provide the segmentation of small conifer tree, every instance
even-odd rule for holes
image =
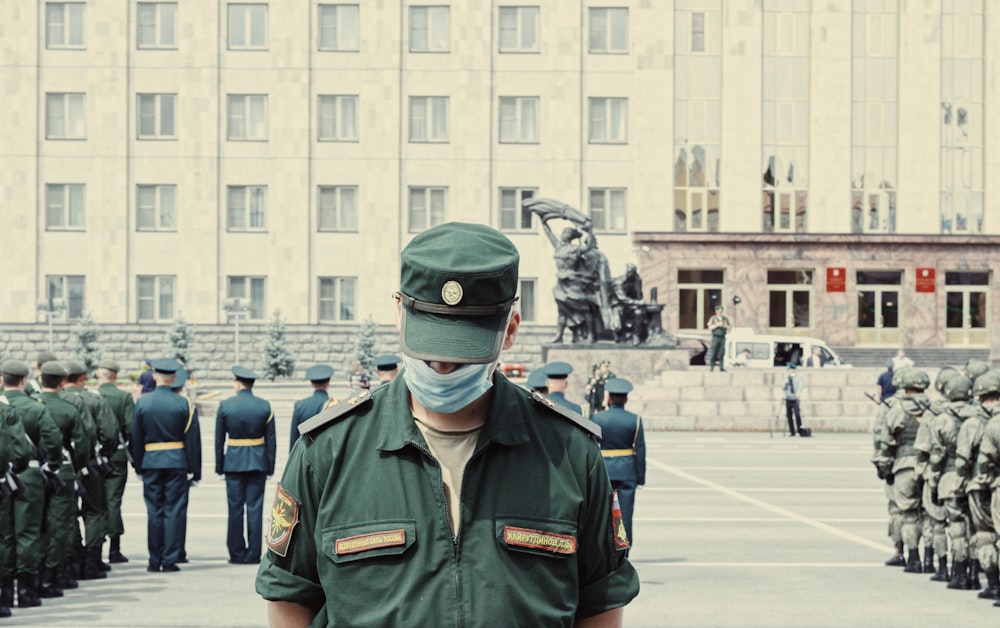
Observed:
[[[370,373],[374,366],[374,360],[377,354],[377,349],[378,341],[376,333],[376,324],[370,315],[360,326],[355,342],[354,359],[361,363],[363,372]]]
[[[100,335],[100,331],[90,312],[86,312],[70,331],[70,349],[73,356],[85,364],[88,374],[96,369],[102,353],[101,349],[96,345]]]
[[[193,370],[190,360],[190,352],[194,337],[194,332],[187,323],[183,315],[180,314],[166,334],[166,340],[170,347],[168,351],[170,356],[178,360],[189,372]]]
[[[264,361],[267,378],[272,381],[277,377],[289,377],[294,374],[295,360],[288,348],[285,336],[286,332],[285,325],[281,318],[280,308],[274,312],[272,319],[268,322],[267,333],[268,337],[264,345]]]

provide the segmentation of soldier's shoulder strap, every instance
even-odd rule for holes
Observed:
[[[367,390],[362,390],[359,394],[327,407],[318,414],[300,424],[298,428],[300,435],[305,435],[313,433],[320,428],[347,416],[352,412],[364,406],[371,401],[372,397],[371,393]]]
[[[554,402],[536,391],[531,393],[531,396],[534,401],[542,406],[574,424],[587,432],[600,441],[602,434],[601,427],[597,424],[585,418],[572,410]]]

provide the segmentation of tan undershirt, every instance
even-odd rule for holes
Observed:
[[[460,524],[460,500],[464,470],[475,449],[482,426],[468,430],[450,432],[438,430],[416,419],[417,425],[424,437],[432,455],[440,465],[443,482],[446,488],[446,497],[448,505],[449,521],[454,537],[458,536]]]

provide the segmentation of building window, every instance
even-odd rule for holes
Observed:
[[[319,95],[318,119],[319,141],[330,141],[353,142],[358,141],[357,117],[358,95]]]
[[[674,90],[674,231],[718,231],[720,219],[721,126],[722,76],[721,31],[722,27],[721,0],[699,0],[696,12],[679,2],[675,11],[674,53],[675,57]],[[696,46],[692,39],[696,34],[691,27],[696,23],[700,25],[700,41]],[[692,16],[697,13],[700,17],[695,20]]]
[[[987,328],[989,307],[990,271],[945,272],[946,322],[946,345],[988,345],[989,338]]]
[[[628,8],[589,8],[589,53],[628,53]]]
[[[409,187],[409,232],[419,232],[443,223],[445,219],[447,187]]]
[[[138,139],[172,139],[176,137],[175,124],[175,116],[176,94],[138,94]]]
[[[266,229],[267,186],[228,186],[227,191],[227,227],[229,231],[262,231]]]
[[[591,97],[589,101],[590,116],[589,127],[589,142],[594,143],[604,143],[623,144],[627,142],[627,98],[606,98],[602,97],[596,98]]]
[[[806,232],[809,164],[810,34],[810,6],[808,0],[765,0],[764,7],[763,40],[764,46],[762,145],[762,231],[767,232]]]
[[[713,315],[715,306],[722,304],[722,294],[724,279],[724,270],[677,270],[677,282],[679,287],[678,314],[679,329],[706,330],[708,318]]]
[[[228,46],[230,50],[267,49],[267,4],[228,4]]]
[[[85,184],[46,184],[46,229],[51,230],[83,230],[85,225]]]
[[[248,319],[260,321],[265,318],[266,306],[266,277],[235,276],[228,276],[226,298],[248,299],[249,306]]]
[[[506,231],[525,231],[532,230],[533,226],[532,213],[523,207],[523,201],[534,198],[537,191],[535,188],[500,188],[499,211],[499,221],[500,229]]]
[[[146,49],[164,48],[168,49],[177,48],[176,36],[177,2],[139,2],[137,6],[137,48]]]
[[[625,232],[626,203],[626,193],[624,188],[591,188],[589,192],[589,213],[595,231]]]
[[[961,2],[957,0],[942,0],[941,117],[941,233],[982,233],[984,208],[984,146],[985,142],[984,107],[985,66],[984,51],[985,16],[983,1]]]
[[[410,52],[448,52],[450,48],[450,9],[446,6],[410,6]]]
[[[536,279],[520,278],[518,307],[521,314],[521,318],[523,322],[536,322],[536,300],[535,296],[536,288]]]
[[[359,32],[360,28],[359,15],[359,4],[320,4],[319,9],[319,50],[326,51],[353,52],[359,50]]]
[[[499,8],[499,52],[538,52],[538,33],[539,7],[527,6],[510,6]]]
[[[227,136],[229,140],[244,141],[266,141],[268,136],[267,95],[229,94],[228,99],[228,113]]]
[[[137,185],[137,208],[136,221],[137,229],[141,231],[176,231],[176,185]]]
[[[705,12],[692,11],[690,14],[691,25],[690,46],[690,52],[705,52]]]
[[[357,231],[357,186],[320,186],[318,192],[318,231]]]
[[[137,276],[137,318],[139,322],[168,321],[174,319],[174,308],[175,276]]]
[[[85,309],[85,275],[47,275],[46,280],[46,292],[50,304],[55,299],[63,299],[67,308],[67,319],[78,319],[83,316]]]
[[[852,50],[852,109],[851,222],[852,232],[895,232],[898,165],[898,13],[895,3],[885,3],[880,0],[855,0],[853,7]]]
[[[47,2],[45,6],[46,32],[46,47],[51,49],[60,48],[84,48],[85,2]]]
[[[356,320],[356,305],[357,279],[353,277],[319,277],[319,322],[351,321]]]
[[[85,93],[46,93],[46,139],[86,139],[86,114],[85,110],[86,98]]]
[[[499,103],[499,142],[504,143],[539,143],[539,97],[501,97]]]
[[[767,274],[769,297],[769,325],[772,330],[784,330],[792,328],[811,328],[811,321],[810,317],[813,280],[813,270],[769,270]]]
[[[449,101],[448,97],[415,97],[411,96],[409,100],[410,110],[409,114],[410,130],[409,138],[411,142],[448,142],[448,107]]]

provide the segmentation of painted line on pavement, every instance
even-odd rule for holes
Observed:
[[[870,540],[844,531],[816,520],[768,503],[708,480],[690,474],[682,470],[653,459],[646,462],[676,476],[712,489],[731,497],[745,502],[778,515],[810,526],[830,534],[879,551],[893,551],[886,543],[878,543]]]

